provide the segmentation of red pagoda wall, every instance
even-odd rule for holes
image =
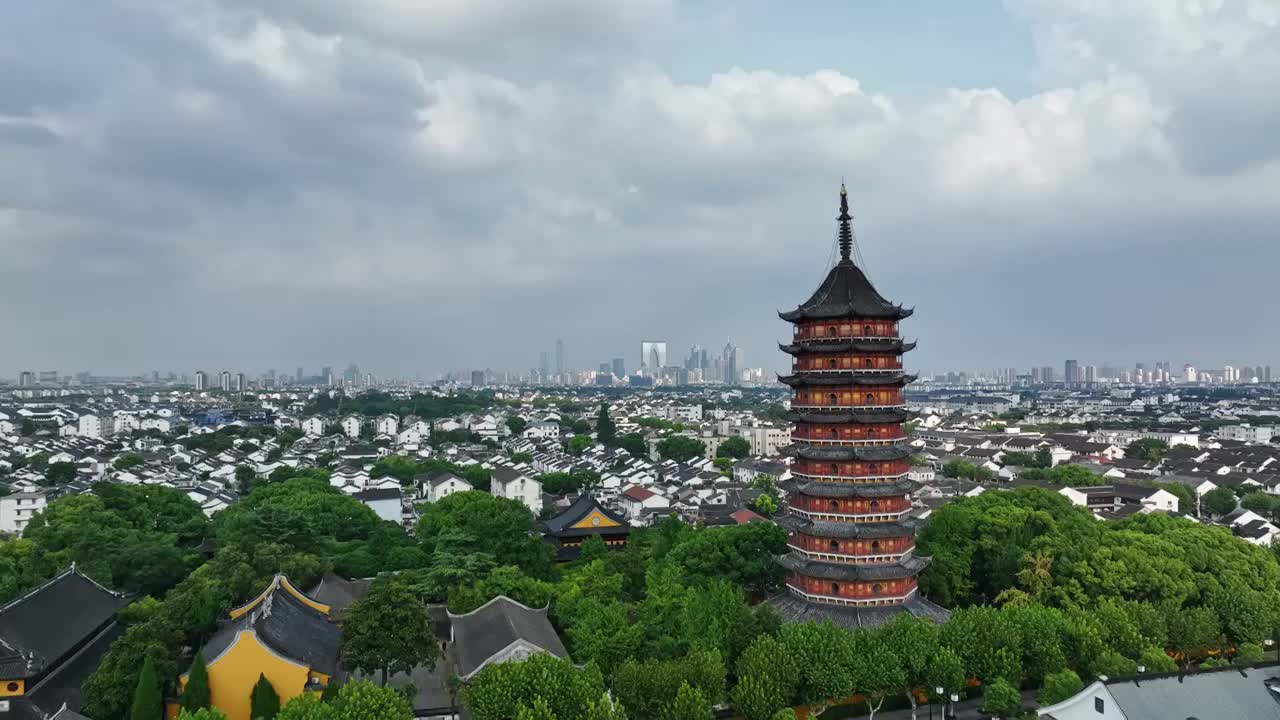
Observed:
[[[900,554],[914,547],[914,539],[909,536],[871,539],[837,539],[817,537],[796,532],[789,535],[789,544],[806,551],[814,553],[847,555],[852,559],[861,556],[890,555]]]
[[[898,325],[897,321],[879,320],[854,321],[842,320],[837,322],[803,321],[795,325],[793,338],[798,340],[843,338],[848,339],[865,337],[878,338],[893,338],[898,336]]]
[[[901,370],[903,365],[900,357],[886,354],[818,354],[798,356],[793,363],[793,369],[797,371],[809,371],[818,372],[830,370],[834,371],[855,369],[864,370]]]
[[[855,389],[845,388],[805,388],[796,391],[792,406],[843,407],[898,406],[905,404],[905,394],[901,388],[890,389],[860,386]]]
[[[793,472],[809,476],[869,476],[880,482],[884,476],[898,476],[909,472],[909,463],[905,460],[870,462],[853,461],[849,462],[828,462],[799,459],[793,464]],[[848,479],[855,480],[858,478],[854,477]]]
[[[793,441],[801,440],[814,443],[825,442],[882,441],[886,442],[905,438],[906,434],[900,424],[886,424],[880,425],[795,423],[791,436]]]
[[[790,506],[795,509],[819,514],[826,513],[851,515],[856,514],[879,515],[904,512],[911,509],[911,503],[904,497],[891,497],[871,499],[861,498],[820,498],[796,493],[791,499]]]
[[[835,581],[808,577],[792,573],[786,581],[789,586],[807,594],[853,600],[899,599],[916,589],[917,585],[915,578],[874,581]]]

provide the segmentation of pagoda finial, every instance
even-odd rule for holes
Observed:
[[[851,218],[848,207],[847,192],[844,184],[842,181],[840,192],[840,214],[838,218],[840,226],[839,233],[839,244],[842,262],[851,260],[853,238],[851,226]]]

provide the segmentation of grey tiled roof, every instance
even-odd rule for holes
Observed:
[[[547,610],[529,608],[504,596],[498,596],[477,610],[461,615],[450,614],[453,634],[453,647],[460,676],[467,677],[478,670],[494,656],[517,640],[521,640],[561,658],[569,657],[565,647],[547,618]]]

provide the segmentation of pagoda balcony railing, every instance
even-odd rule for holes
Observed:
[[[787,587],[789,592],[810,602],[849,606],[867,607],[871,606],[900,604],[911,598],[919,589],[914,587],[908,592],[900,596],[880,597],[859,599],[821,594],[808,593],[795,587],[788,582]]]
[[[810,559],[825,562],[841,563],[851,565],[870,565],[896,562],[911,554],[913,550],[909,548],[904,552],[893,554],[855,555],[836,553],[814,552],[792,544],[787,545],[793,551]]]
[[[885,475],[845,476],[821,475],[800,472],[793,469],[792,473],[794,477],[841,484],[857,485],[862,484],[871,484],[890,483],[909,475],[909,471],[897,474]]]
[[[867,523],[893,521],[900,520],[912,512],[912,507],[899,512],[855,514],[826,511],[811,511],[792,505],[789,510],[810,520],[861,523]]]
[[[797,374],[847,374],[853,372],[861,374],[899,373],[903,372],[903,367],[889,368],[867,368],[861,367],[827,368],[804,368],[794,367],[793,372]]]

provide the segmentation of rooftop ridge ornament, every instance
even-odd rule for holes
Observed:
[[[851,255],[853,244],[853,236],[851,226],[851,219],[848,206],[847,191],[842,181],[840,192],[839,238],[839,245],[841,257],[841,262],[851,262]]]

